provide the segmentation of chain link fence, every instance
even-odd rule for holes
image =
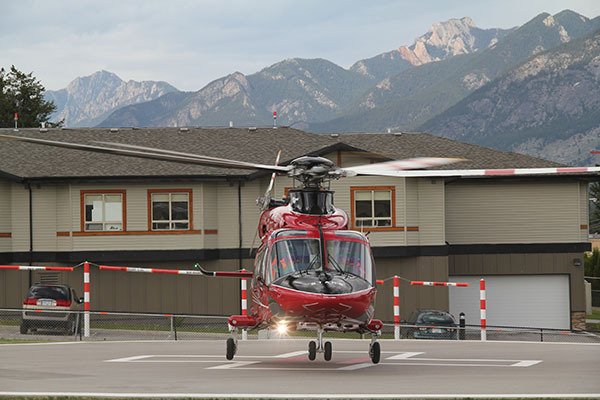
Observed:
[[[90,312],[90,337],[84,337],[84,313],[79,311],[26,310],[16,309],[0,309],[0,339],[11,341],[45,341],[116,340],[184,340],[223,339],[229,336],[227,317],[171,314],[101,312]],[[600,343],[600,332],[586,332],[538,328],[487,326],[486,331],[487,340],[557,342]],[[478,325],[468,325],[463,328],[401,324],[400,329],[400,339],[457,340],[481,340],[481,330]],[[384,324],[382,331],[382,339],[394,339],[394,324]],[[332,332],[325,335],[332,337],[359,338],[358,334],[343,334]],[[313,332],[297,332],[291,335],[298,337],[313,337]],[[259,337],[258,330],[250,330],[247,335],[251,340]]]

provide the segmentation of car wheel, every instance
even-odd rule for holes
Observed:
[[[22,321],[20,325],[20,333],[23,334],[27,334],[29,329],[28,324],[26,322]]]

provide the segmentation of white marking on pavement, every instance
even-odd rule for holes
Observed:
[[[297,351],[295,352],[286,353],[282,354],[273,356],[273,358],[289,358],[303,355],[307,354],[307,351]]]
[[[386,360],[396,360],[405,359],[422,354],[425,354],[422,352],[405,352],[386,358]]]
[[[487,363],[489,364],[469,363],[447,363],[439,362],[441,363],[425,362],[403,362],[399,363],[381,363],[382,365],[405,366],[428,366],[451,367],[513,367],[514,365],[493,364]],[[417,358],[412,360],[417,361]]]
[[[259,361],[240,361],[236,362],[233,362],[226,364],[210,367],[204,368],[207,369],[231,369],[239,367],[243,367],[249,365],[259,363]]]
[[[361,363],[347,366],[339,368],[337,368],[337,370],[344,371],[350,371],[355,370],[362,369],[375,366],[375,365],[377,365],[370,362],[368,363]]]
[[[510,366],[513,367],[527,367],[538,364],[542,362],[541,360],[524,360]]]
[[[518,393],[508,394],[497,394],[493,393],[485,394],[385,394],[342,394],[308,393],[304,394],[294,393],[283,394],[255,393],[156,393],[117,392],[0,392],[0,396],[62,397],[89,397],[144,398],[255,398],[278,399],[304,399],[308,398],[325,399],[357,399],[372,398],[379,399],[383,398],[388,399],[408,399],[413,398],[436,399],[443,399],[454,398],[458,399],[469,398],[479,398],[483,399],[496,398],[527,398],[531,399],[548,398],[560,399],[569,398],[596,398],[600,397],[600,393],[575,393],[553,394],[540,393],[538,394],[530,393],[522,394]]]
[[[122,358],[107,360],[104,361],[106,362],[131,362],[138,361],[144,359],[155,357],[154,355],[140,355],[138,356],[134,356]]]

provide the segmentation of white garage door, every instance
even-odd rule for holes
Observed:
[[[476,325],[480,323],[479,296],[479,282],[482,277],[486,280],[487,314],[487,325],[566,329],[570,329],[569,282],[568,275],[512,275],[510,276],[460,276],[450,277],[450,281],[457,282],[467,282],[471,286],[464,288],[450,288],[449,293],[450,312],[458,318],[460,312],[464,312],[466,316],[466,323]]]

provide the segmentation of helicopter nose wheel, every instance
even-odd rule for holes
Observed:
[[[324,360],[326,361],[330,361],[332,357],[332,343],[328,341],[324,343]]]
[[[317,347],[317,343],[314,341],[310,341],[308,347],[308,357],[310,361],[314,361],[316,359]]]
[[[332,343],[329,341],[323,342],[323,334],[324,332],[322,328],[319,328],[317,332],[318,336],[316,341],[310,341],[308,347],[308,357],[310,361],[315,361],[317,353],[324,353],[324,361],[330,361],[332,358]]]

